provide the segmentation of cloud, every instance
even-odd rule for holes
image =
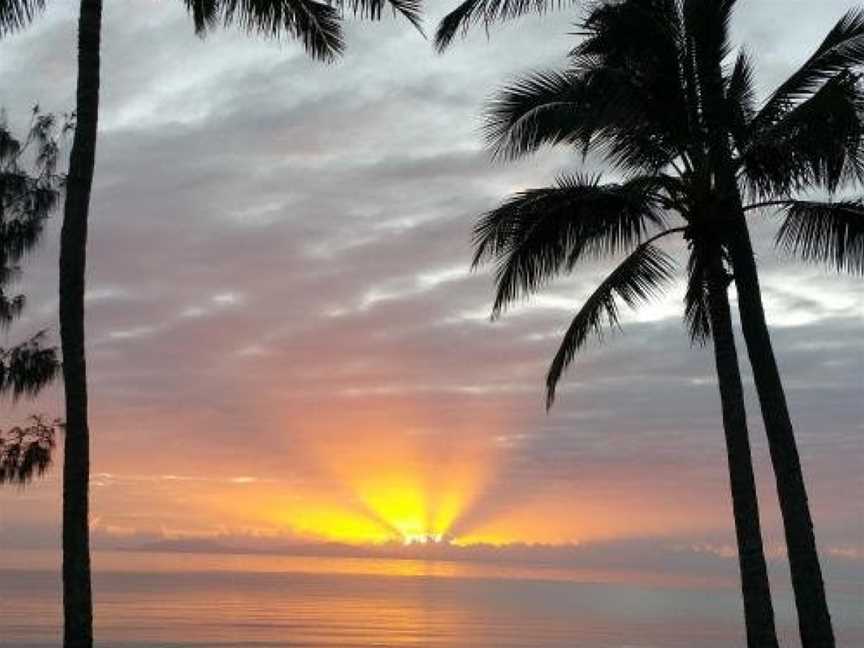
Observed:
[[[542,542],[620,542],[665,528],[685,539],[726,547],[732,539],[724,450],[711,354],[690,346],[679,318],[681,287],[644,313],[625,318],[624,331],[589,349],[568,374],[552,414],[543,413],[543,375],[568,319],[609,266],[592,264],[491,324],[488,319],[492,284],[489,271],[468,272],[473,219],[514,190],[547,184],[557,172],[582,162],[563,151],[548,151],[517,165],[492,164],[480,147],[479,115],[484,99],[505,80],[523,71],[560,64],[572,39],[559,14],[473,36],[443,57],[399,23],[350,24],[348,56],[330,67],[308,61],[293,43],[275,44],[231,32],[197,40],[180,3],[143,4],[129,1],[106,6],[103,109],[90,237],[87,314],[94,445],[94,505],[101,534],[159,533],[163,528],[202,537],[242,528],[293,534],[292,503],[318,493],[326,505],[356,511],[359,505],[345,484],[371,438],[381,442],[383,453],[419,437],[421,471],[445,479],[470,449],[483,448],[483,487],[453,522],[460,534]],[[821,542],[830,547],[852,547],[861,536],[860,509],[836,495],[861,490],[861,291],[859,281],[788,263],[773,251],[770,241],[776,222],[766,219],[754,229],[768,313],[800,440]],[[38,26],[3,43],[1,98],[14,120],[38,99],[47,110],[71,109],[74,41],[73,10],[55,3]],[[743,3],[735,22],[735,38],[751,44],[765,92],[793,69],[850,2],[794,3],[796,17],[776,33],[768,5]],[[58,482],[55,478],[25,492],[0,492],[3,531],[54,542]],[[28,262],[21,285],[33,304],[20,328],[48,327],[55,338],[57,221],[43,249]],[[748,374],[748,405],[768,534],[780,534],[765,444]],[[327,476],[310,456],[319,440],[352,470]],[[212,501],[244,502],[254,491],[273,508],[257,517],[217,507]],[[57,389],[33,407],[60,412]],[[155,475],[142,482],[115,475]]]

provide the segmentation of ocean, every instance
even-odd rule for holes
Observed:
[[[727,648],[744,645],[740,598],[734,587],[694,583],[670,584],[651,576],[567,572],[543,565],[514,567],[439,561],[177,554],[154,555],[113,551],[95,556],[94,590],[97,646],[108,648],[365,648],[380,647],[477,648]],[[59,645],[60,623],[59,576],[55,565],[28,559],[17,568],[4,562],[0,571],[0,646],[7,648],[45,648]],[[841,646],[864,646],[864,615],[860,588],[832,596],[832,610]],[[783,646],[797,645],[791,594],[785,591],[776,594],[779,629]]]

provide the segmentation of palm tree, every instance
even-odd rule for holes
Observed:
[[[55,116],[40,113],[38,107],[33,110],[27,136],[21,142],[10,130],[4,113],[0,112],[0,327],[7,329],[22,313],[25,303],[24,295],[9,296],[5,290],[18,273],[18,264],[24,255],[35,247],[41,239],[45,222],[58,204],[63,179],[56,171],[56,162],[59,149]],[[28,424],[0,432],[0,485],[9,482],[22,485],[45,472],[51,463],[57,421],[48,421],[39,416],[31,416]],[[0,394],[11,394],[14,399],[24,396],[33,397],[57,376],[59,365],[56,349],[43,346],[44,332],[40,332],[10,348],[0,348]]]
[[[864,10],[853,10],[841,18],[813,55],[756,110],[750,98],[754,96],[749,60],[742,59],[738,76],[739,109],[734,126],[729,128],[720,157],[730,216],[730,249],[744,337],[762,411],[777,486],[803,646],[822,648],[835,645],[804,479],[787,402],[773,350],[762,303],[757,268],[744,213],[751,210],[778,209],[785,215],[777,237],[778,245],[804,261],[826,263],[841,271],[861,273],[864,268],[864,206],[861,201],[835,198],[844,185],[860,184],[864,177],[864,93],[860,81],[860,70],[864,62]],[[805,199],[813,189],[829,193],[831,201]],[[742,195],[755,201],[742,207]]]
[[[89,437],[84,325],[84,297],[88,216],[95,161],[99,103],[102,0],[80,0],[78,31],[78,72],[76,96],[76,123],[69,165],[60,250],[60,303],[59,312],[66,407],[63,486],[63,558],[64,646],[68,648],[90,648],[92,644],[92,608],[88,519],[89,495]],[[340,55],[344,48],[341,19],[345,11],[366,18],[379,20],[386,5],[420,29],[420,0],[281,0],[184,0],[198,34],[203,35],[220,25],[227,27],[235,24],[249,32],[272,37],[285,36],[299,40],[309,55],[318,60],[331,61]],[[46,0],[0,0],[0,37],[27,26],[45,7]]]
[[[632,174],[624,183],[601,183],[598,177],[562,176],[554,187],[524,191],[483,217],[475,228],[475,267],[489,260],[496,264],[496,294],[492,315],[497,317],[512,302],[545,286],[554,276],[569,271],[586,258],[627,255],[586,300],[569,327],[547,374],[547,408],[552,406],[561,375],[593,333],[601,337],[605,325],[619,325],[619,299],[632,308],[656,296],[676,277],[673,259],[657,246],[662,238],[678,235],[689,241],[688,278],[685,313],[692,339],[700,343],[713,336],[716,369],[718,374],[743,595],[748,647],[778,646],[762,539],[742,388],[727,293],[729,281],[725,250],[713,231],[721,217],[710,207],[714,197],[704,157],[682,148],[675,157],[693,156],[694,170],[691,176],[676,175],[671,161],[660,168],[622,162],[615,164]],[[501,93],[491,108],[487,124],[494,144],[502,154],[521,154],[520,148],[533,148],[527,131],[517,135],[527,104],[541,105],[543,93],[574,90],[593,73],[605,71],[577,65],[565,75],[536,75],[520,81]],[[583,87],[582,101],[591,102],[590,89]],[[563,133],[568,127],[563,113],[558,124]],[[681,223],[668,223],[673,214]]]
[[[586,109],[582,82],[572,87],[567,78],[538,78],[510,132],[501,126],[499,149],[512,155],[527,152],[547,143],[570,143],[606,149],[613,161],[627,167],[642,161],[650,167],[672,159],[679,175],[693,174],[692,160],[670,158],[669,144],[681,137],[698,137],[707,156],[725,222],[722,233],[733,268],[744,335],[765,423],[780,501],[803,646],[834,646],[834,641],[804,482],[789,413],[764,316],[755,261],[744,214],[774,207],[786,213],[776,242],[805,261],[825,262],[843,271],[862,273],[864,251],[861,201],[835,198],[844,183],[861,181],[864,168],[862,153],[862,98],[859,72],[864,59],[864,11],[854,10],[842,17],[810,59],[758,107],[754,91],[752,62],[744,51],[729,65],[728,23],[736,0],[631,0],[599,7],[587,20],[596,26],[609,24],[603,43],[622,57],[601,76],[590,80],[593,95],[606,93],[606,100]],[[550,7],[541,0],[526,3],[503,0],[468,0],[441,22],[435,42],[443,50],[457,33],[478,21],[486,23]],[[827,191],[832,201],[805,200],[807,191]],[[664,25],[658,34],[643,29],[645,21]],[[666,56],[665,70],[655,66],[659,56]],[[613,113],[618,126],[608,129],[609,115]],[[640,129],[656,133],[654,140],[640,134]],[[634,86],[641,88],[642,96],[634,95]],[[681,82],[690,77],[689,89]]]

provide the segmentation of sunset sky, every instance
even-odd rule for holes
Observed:
[[[605,267],[589,266],[493,323],[489,319],[492,283],[488,270],[470,274],[470,233],[475,217],[515,190],[548,184],[560,170],[580,168],[581,159],[565,151],[549,151],[517,165],[492,164],[481,147],[479,111],[494,89],[521,72],[563,64],[576,9],[477,33],[442,56],[404,22],[349,23],[347,56],[332,66],[309,61],[296,44],[249,39],[235,30],[197,39],[180,1],[118,0],[106,3],[102,116],[90,239],[87,311],[93,449],[92,524],[96,549],[182,540],[186,546],[285,549],[302,542],[395,543],[437,535],[458,545],[530,543],[591,546],[588,561],[614,547],[623,560],[662,565],[728,556],[734,543],[718,394],[710,351],[691,347],[680,319],[682,287],[624,323],[624,331],[595,346],[571,368],[551,414],[544,412],[543,377],[561,333]],[[784,261],[770,246],[776,218],[754,228],[767,308],[800,444],[821,550],[837,571],[861,570],[864,557],[862,370],[862,290],[860,281]],[[57,1],[35,27],[2,43],[0,102],[20,132],[35,101],[46,111],[68,112],[74,104],[74,10]],[[742,0],[734,24],[735,41],[747,44],[757,63],[759,89],[765,93],[795,68],[854,0]],[[14,549],[58,547],[59,469],[25,491],[0,490],[0,547]],[[45,326],[56,341],[57,216],[41,250],[27,263],[21,288],[31,298],[26,316],[9,334],[10,342]],[[775,555],[782,539],[766,446],[748,373],[748,402],[767,544]],[[56,387],[35,404],[8,405],[10,421],[36,410],[59,416],[62,400]],[[428,7],[428,31],[453,3],[435,2]]]

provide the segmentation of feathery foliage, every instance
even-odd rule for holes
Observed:
[[[53,115],[45,114],[34,108],[27,136],[22,142],[11,133],[4,114],[0,114],[0,328],[8,328],[21,313],[25,305],[24,295],[7,296],[6,289],[19,272],[17,264],[40,240],[46,220],[57,207],[64,179],[56,170],[59,148],[58,139],[72,127],[69,119],[62,125],[58,124]],[[22,396],[33,397],[57,376],[60,367],[56,348],[44,346],[44,332],[40,332],[12,348],[0,348],[0,394],[9,394],[16,400]],[[55,424],[48,424],[40,417],[31,417],[31,425],[9,429],[5,435],[0,431],[0,482],[13,481],[21,484],[43,473],[50,464]]]
[[[833,202],[793,201],[784,206],[785,217],[777,235],[777,245],[785,251],[805,261],[825,264],[839,271],[858,274],[864,273],[864,201],[859,199]]]
[[[853,9],[846,13],[835,25],[817,49],[805,63],[773,92],[755,117],[754,126],[757,131],[761,130],[768,124],[776,122],[780,116],[789,111],[791,107],[811,96],[828,81],[848,70],[857,68],[864,64],[864,9]]]
[[[202,36],[220,26],[229,27],[236,24],[247,32],[258,33],[268,37],[287,37],[299,41],[310,56],[323,61],[331,61],[343,53],[345,46],[342,24],[343,17],[346,12],[361,18],[379,20],[388,5],[394,13],[403,16],[422,33],[421,18],[423,6],[419,0],[185,0],[187,11],[191,14],[196,32]]]
[[[690,237],[689,242],[689,253],[687,259],[687,283],[684,298],[684,320],[691,342],[703,346],[712,336],[709,295],[711,276],[710,272],[711,260],[717,248],[716,243],[706,236]]]
[[[22,486],[34,478],[43,475],[51,465],[55,442],[56,430],[63,427],[59,420],[47,421],[41,416],[31,416],[28,424],[24,426],[15,426],[4,433],[0,430],[0,484],[13,483]]]
[[[810,96],[778,116],[774,123],[760,125],[754,121],[742,147],[740,164],[742,177],[753,196],[772,197],[787,195],[813,187],[822,187],[832,192],[844,183],[859,182],[864,178],[864,92],[858,74],[850,70],[843,70],[828,80]]]
[[[19,30],[30,24],[34,18],[44,10],[45,6],[45,0],[0,0],[0,37],[4,36]]]
[[[452,42],[455,37],[460,34],[465,35],[474,25],[481,24],[488,30],[493,23],[501,22],[526,15],[530,13],[543,14],[551,10],[567,5],[573,5],[577,0],[464,0],[458,7],[450,12],[443,18],[436,31],[434,42],[436,50],[443,52]]]
[[[227,27],[235,25],[247,31],[270,37],[285,37],[299,41],[311,57],[323,61],[332,61],[345,50],[342,22],[345,13],[364,19],[380,20],[385,9],[389,7],[394,13],[403,16],[422,33],[422,0],[183,0],[187,11],[191,15],[196,33],[202,36],[220,26]],[[28,26],[46,7],[48,0],[0,0],[0,37],[16,32]]]
[[[551,407],[555,398],[556,388],[565,368],[571,363],[576,352],[582,348],[591,334],[602,338],[604,325],[615,327],[619,325],[619,308],[616,300],[619,299],[632,309],[656,296],[674,279],[675,266],[670,256],[652,244],[647,242],[640,245],[616,267],[585,301],[566,332],[561,345],[552,362],[546,378],[547,396],[547,409]]]
[[[756,111],[756,94],[754,88],[754,80],[753,61],[747,51],[740,51],[737,56],[732,72],[728,75],[725,97],[725,122],[732,138],[734,146],[740,149],[745,146],[749,136],[748,126],[752,121]]]
[[[584,146],[590,141],[590,132],[582,122],[574,123],[574,113],[578,113],[584,95],[582,80],[576,72],[570,70],[561,73],[553,71],[531,74],[517,80],[511,85],[499,92],[486,108],[484,128],[486,141],[496,157],[513,158],[535,151],[544,145],[569,144]]]
[[[497,260],[496,280],[497,292],[492,312],[497,315],[513,301],[538,289],[560,272],[571,269],[584,257],[594,258],[630,250],[644,239],[649,227],[659,228],[664,224],[656,199],[648,186],[638,178],[621,185],[600,184],[599,179],[583,176],[561,176],[555,187],[531,190],[518,194],[480,220],[474,231],[475,255],[473,265],[477,266],[487,260]]]
[[[36,395],[57,376],[59,369],[59,364],[55,347],[42,347],[45,332],[41,331],[26,341],[9,349],[0,349],[0,393],[10,393],[14,399],[24,396],[32,397]]]
[[[710,258],[719,253],[727,262],[727,217],[713,176],[718,148],[728,147],[743,192],[786,209],[786,219],[777,240],[779,247],[805,260],[825,262],[840,270],[859,272],[864,264],[859,201],[817,203],[798,200],[794,194],[817,187],[834,191],[849,182],[861,183],[864,173],[864,96],[859,78],[864,34],[864,10],[844,15],[813,56],[759,108],[754,87],[753,60],[744,50],[733,57],[728,32],[735,0],[646,0],[597,3],[580,25],[581,41],[571,50],[569,64],[564,71],[533,72],[506,85],[488,104],[485,116],[486,142],[494,157],[517,159],[548,145],[565,145],[582,154],[593,151],[630,179],[619,185],[602,185],[595,177],[562,178],[555,186],[522,191],[482,217],[474,230],[475,267],[484,262],[494,263],[496,287],[493,318],[515,300],[537,292],[557,276],[573,271],[579,260],[630,253],[673,215],[683,221],[688,250],[684,319],[693,343],[703,343],[711,334],[707,295]],[[498,4],[462,3],[473,12],[457,21],[462,29],[479,20],[512,18]],[[552,376],[557,381],[574,353],[559,353]],[[592,330],[596,320],[584,319],[569,335]],[[523,3],[518,11],[532,10]]]
[[[769,341],[744,213],[757,205],[741,205],[745,198],[786,210],[777,245],[802,259],[827,263],[840,270],[860,273],[864,267],[861,201],[837,201],[834,195],[848,183],[860,184],[864,178],[864,97],[859,79],[864,58],[864,9],[843,16],[813,56],[760,106],[756,98],[752,59],[743,51],[734,58],[728,34],[735,0],[612,0],[596,3],[580,26],[581,41],[573,48],[565,71],[536,72],[505,87],[486,110],[486,138],[494,156],[519,159],[545,145],[566,145],[583,155],[593,151],[623,176],[653,179],[650,209],[635,211],[620,203],[582,214],[568,203],[574,193],[559,186],[522,192],[482,218],[475,232],[476,262],[494,262],[497,287],[492,316],[516,297],[531,294],[559,275],[573,270],[583,247],[603,256],[631,253],[580,306],[547,373],[547,408],[552,405],[560,378],[590,335],[619,324],[618,298],[633,308],[656,295],[674,276],[670,261],[652,242],[660,236],[680,231],[688,245],[684,321],[694,344],[716,335],[715,350],[728,443],[745,443],[730,451],[734,498],[743,508],[736,511],[749,646],[777,645],[764,556],[745,555],[761,541],[754,493],[740,490],[741,479],[753,481],[726,290],[733,277],[742,296],[739,304],[777,477],[803,644],[831,646],[835,645],[792,427]],[[515,4],[519,11],[498,14],[499,3],[467,0],[440,25],[436,43],[442,49],[472,24],[511,17],[533,5]],[[612,223],[626,224],[626,245],[597,245],[591,235]],[[684,224],[641,241],[659,215],[679,218]],[[828,190],[831,203],[804,202],[801,192]]]

